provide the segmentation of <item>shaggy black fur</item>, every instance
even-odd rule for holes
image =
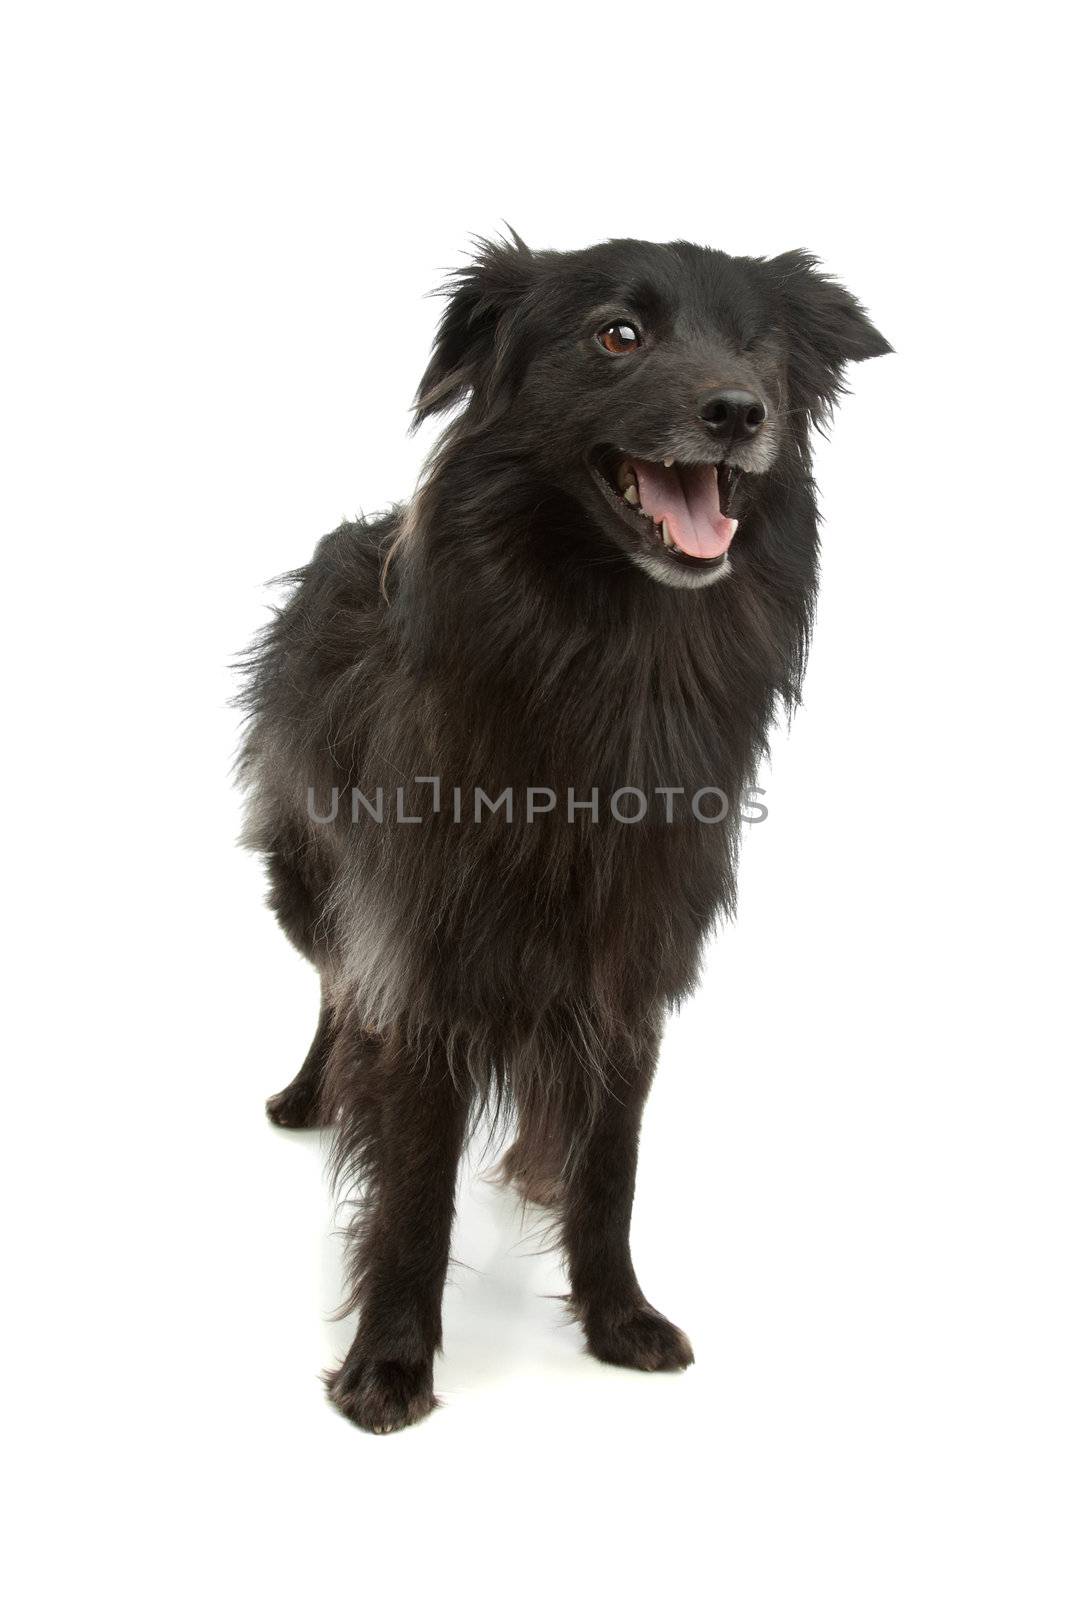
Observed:
[[[323,540],[250,657],[242,770],[250,795],[247,841],[266,857],[279,922],[322,974],[323,1012],[305,1066],[267,1110],[284,1127],[335,1123],[337,1176],[368,1186],[360,1222],[352,1231],[352,1303],[362,1310],[354,1345],[328,1385],[332,1399],[359,1426],[387,1432],[429,1412],[458,1161],[473,1112],[487,1103],[516,1108],[519,1133],[502,1167],[528,1199],[555,1207],[571,1275],[573,1308],[601,1360],[653,1370],[685,1367],[693,1357],[687,1338],[643,1299],[627,1243],[642,1109],[652,1079],[664,1013],[694,987],[705,934],[732,905],[739,813],[776,711],[797,700],[815,597],[818,527],[808,439],[841,394],[844,364],[889,350],[854,298],[799,251],[770,260],[732,257],[684,243],[612,242],[574,253],[531,252],[519,239],[485,245],[453,280],[415,418],[468,401],[441,439],[412,503],[376,520],[343,525]],[[740,525],[725,565],[667,551],[649,523],[613,493],[610,476],[621,457],[716,464]],[[740,390],[767,413],[755,440],[713,432],[708,396]],[[711,826],[695,817],[688,797],[712,784],[727,798],[727,819]],[[638,789],[651,802],[642,821],[618,821],[607,802],[621,788]],[[476,790],[494,799],[510,788],[516,811],[472,815]],[[556,807],[526,819],[527,790],[553,790]],[[682,791],[667,822],[661,788]],[[599,792],[599,812],[566,806]],[[382,821],[368,814],[382,790]]]

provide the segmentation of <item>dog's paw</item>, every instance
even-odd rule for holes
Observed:
[[[316,1097],[291,1085],[266,1100],[266,1113],[269,1120],[276,1126],[289,1129],[313,1129],[323,1125]]]
[[[432,1361],[415,1363],[367,1358],[355,1362],[347,1361],[334,1373],[325,1379],[329,1400],[350,1422],[367,1431],[380,1434],[393,1432],[423,1419],[438,1404],[432,1388]]]
[[[584,1321],[588,1347],[592,1354],[605,1363],[648,1371],[675,1371],[684,1369],[694,1361],[693,1350],[686,1335],[651,1306],[640,1303],[618,1310],[611,1316],[590,1316]]]

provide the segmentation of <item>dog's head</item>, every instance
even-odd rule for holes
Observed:
[[[706,586],[729,571],[728,549],[763,476],[784,459],[788,442],[806,449],[808,427],[824,421],[842,390],[845,364],[891,351],[858,302],[805,252],[794,251],[772,259],[738,258],[683,242],[664,245],[622,239],[572,253],[532,252],[516,236],[513,243],[485,243],[447,286],[448,303],[415,405],[415,423],[470,396],[462,427],[468,439],[492,430],[509,460],[520,459],[580,502],[601,532],[655,580],[681,587]]]

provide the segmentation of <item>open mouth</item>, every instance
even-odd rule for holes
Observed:
[[[728,514],[740,473],[738,468],[708,463],[684,464],[670,458],[661,462],[646,461],[608,447],[593,455],[593,477],[621,519],[646,542],[680,563],[705,569],[722,565],[739,523]]]

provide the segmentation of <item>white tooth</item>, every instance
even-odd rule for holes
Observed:
[[[665,468],[669,469],[673,467],[675,458],[669,457],[664,460],[663,464]]]
[[[668,547],[673,544],[665,518],[660,525],[660,532],[663,544]]]
[[[626,489],[623,498],[631,505],[639,505],[639,494],[637,488],[634,484],[630,484]]]

